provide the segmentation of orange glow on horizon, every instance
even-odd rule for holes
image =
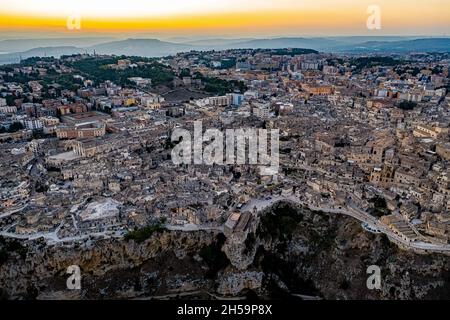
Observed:
[[[181,13],[176,13],[168,15],[139,16],[135,17],[126,16],[122,17],[100,16],[80,16],[81,26],[80,30],[67,30],[67,17],[59,15],[50,15],[26,13],[21,14],[0,9],[0,31],[15,31],[19,30],[34,32],[45,30],[49,31],[83,33],[96,32],[127,32],[131,33],[148,32],[156,32],[173,34],[190,32],[195,33],[230,33],[236,35],[243,33],[259,33],[264,34],[269,31],[275,31],[281,34],[317,31],[331,34],[335,32],[356,33],[367,33],[366,22],[368,16],[366,12],[367,6],[366,1],[354,2],[354,0],[342,1],[341,5],[325,6],[311,5],[302,9],[297,6],[292,9],[286,8],[276,8],[272,10],[262,7],[255,7],[253,11],[245,8],[236,11]],[[441,7],[421,5],[409,6],[402,5],[403,0],[395,4],[386,5],[382,8],[382,32],[393,33],[404,33],[410,30],[418,32],[425,30],[436,30],[441,34],[450,31],[450,1],[443,2]],[[322,0],[328,4],[331,0]],[[435,2],[440,0],[429,0]],[[382,0],[379,3],[386,3]]]

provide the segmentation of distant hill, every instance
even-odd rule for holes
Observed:
[[[92,46],[97,44],[109,42],[115,39],[111,37],[89,37],[77,38],[69,37],[67,38],[25,39],[16,39],[0,40],[0,52],[11,53],[18,52],[22,52],[37,48],[50,47],[83,47]]]
[[[338,41],[325,38],[277,38],[273,39],[258,39],[246,41],[241,41],[233,43],[228,44],[227,47],[232,48],[241,48],[264,49],[291,48],[305,48],[323,51],[333,48],[335,46],[339,45]]]
[[[22,52],[6,54],[0,54],[0,64],[7,64],[18,63],[22,59],[33,57],[59,57],[62,55],[69,55],[73,54],[82,53],[86,51],[85,49],[72,46],[65,46],[61,47],[47,47],[37,48],[29,50]]]
[[[156,57],[169,55],[184,51],[190,51],[194,46],[189,45],[167,42],[154,39],[128,39],[126,40],[110,42],[89,47],[89,52],[94,50],[100,54],[131,55],[150,57]]]
[[[218,50],[229,49],[249,48],[254,49],[299,48],[307,48],[325,52],[382,52],[386,53],[391,52],[398,52],[403,53],[407,52],[428,51],[450,52],[450,38],[423,38],[396,36],[376,36],[372,37],[362,36],[350,36],[346,37],[315,37],[311,38],[301,37],[287,37],[268,39],[207,39],[194,41],[184,42],[185,45],[191,45],[193,49],[198,49],[207,50],[214,49]]]
[[[251,41],[257,39],[249,38],[236,39],[216,38],[212,38],[210,39],[188,40],[184,40],[184,41],[180,39],[177,41],[172,41],[174,42],[181,43],[187,45],[198,46],[211,47],[218,46],[216,47],[221,47],[242,42]]]
[[[341,36],[337,37],[328,37],[328,39],[334,40],[338,42],[339,44],[343,45],[347,45],[360,44],[366,42],[374,41],[385,42],[404,41],[423,38],[424,37],[412,36]]]
[[[48,39],[54,43],[69,43],[94,42],[94,45],[48,46],[42,46],[29,50],[19,51],[15,53],[0,54],[0,64],[15,63],[19,61],[20,57],[25,58],[36,56],[59,56],[86,52],[91,53],[122,55],[153,57],[160,57],[193,50],[255,49],[305,48],[325,52],[374,53],[437,52],[450,52],[450,38],[428,38],[416,39],[409,37],[364,37],[341,37],[319,38],[287,37],[268,39],[204,39],[181,43],[177,43],[152,39],[130,39],[97,43],[102,38],[80,39]],[[6,52],[4,44],[12,48],[16,40],[2,40],[0,44],[0,52]],[[23,40],[17,40],[16,47],[24,46]],[[37,39],[38,42],[47,43],[45,39]],[[29,46],[34,43],[31,39]]]
[[[429,38],[425,39],[418,39],[398,41],[370,41],[355,45],[351,47],[349,46],[344,46],[340,48],[336,49],[340,51],[355,52],[381,52],[385,53],[392,52],[396,53],[415,52],[450,52],[450,38]]]

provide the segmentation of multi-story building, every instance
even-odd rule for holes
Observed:
[[[104,136],[106,133],[106,127],[105,123],[97,122],[92,122],[73,126],[67,125],[62,125],[56,128],[56,134],[58,138],[63,139],[91,138],[96,137]]]

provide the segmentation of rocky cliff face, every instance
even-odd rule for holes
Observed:
[[[174,232],[163,232],[154,235],[148,240],[141,244],[131,241],[107,240],[98,241],[81,247],[68,247],[56,246],[48,247],[34,243],[29,245],[29,249],[25,258],[15,254],[9,257],[0,268],[0,287],[10,298],[35,298],[43,294],[47,297],[53,292],[66,292],[67,266],[78,265],[82,272],[82,289],[78,296],[82,298],[113,298],[123,290],[133,289],[135,297],[140,294],[164,292],[163,287],[168,284],[162,281],[167,274],[178,274],[180,278],[203,279],[204,270],[208,267],[197,254],[202,248],[211,244],[218,234],[199,232],[192,233]],[[74,292],[69,292],[71,297]]]
[[[255,235],[261,242],[252,267],[263,271],[265,275],[264,289],[267,295],[275,296],[296,294],[318,296],[328,299],[410,299],[447,298],[450,287],[449,277],[450,257],[442,255],[421,255],[401,250],[383,235],[377,235],[365,232],[357,221],[349,217],[324,214],[307,210],[284,203],[278,203],[262,217]],[[367,285],[367,268],[373,265],[379,266],[381,270],[381,290],[368,290]]]
[[[293,298],[303,295],[315,296],[327,299],[410,299],[445,298],[450,297],[450,258],[442,255],[422,255],[400,250],[384,236],[366,233],[353,218],[314,212],[280,202],[262,214],[245,239],[237,242],[227,239],[221,234],[210,232],[185,232],[165,231],[154,235],[144,243],[138,244],[133,241],[105,240],[94,242],[78,247],[46,246],[36,242],[28,244],[28,252],[10,254],[0,267],[0,286],[3,297],[12,299],[33,298],[91,299],[152,297],[169,298],[194,296],[204,298],[220,295],[225,296],[244,296],[248,294],[276,298]],[[67,269],[69,265],[79,265],[82,272],[82,290],[71,291],[66,289]],[[365,271],[373,264],[381,268],[381,290],[368,290],[366,283],[368,276]]]

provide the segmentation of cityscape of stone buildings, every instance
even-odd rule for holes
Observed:
[[[448,54],[412,54],[391,57],[338,55],[319,53],[301,53],[285,50],[235,50],[180,53],[170,57],[154,59],[174,72],[174,79],[165,86],[155,84],[151,77],[129,77],[124,85],[108,80],[100,83],[73,67],[74,62],[112,57],[85,55],[40,60],[0,68],[1,181],[0,198],[0,235],[20,239],[44,238],[49,244],[71,245],[91,239],[123,236],[128,232],[156,223],[178,230],[217,229],[238,239],[257,217],[258,205],[282,199],[295,201],[314,209],[358,215],[376,231],[382,231],[407,243],[420,243],[420,249],[446,251],[450,242],[450,110],[449,75],[450,59]],[[174,165],[170,158],[174,143],[170,138],[174,128],[192,129],[194,121],[202,121],[204,128],[215,128],[223,131],[234,128],[264,128],[280,130],[280,171],[274,176],[261,176],[255,165]],[[149,63],[135,58],[117,58],[117,63],[105,65],[105,69],[117,71],[138,70]],[[79,85],[76,89],[38,79],[48,74],[66,75]],[[225,92],[210,93],[206,79],[242,84],[241,88],[226,88]],[[39,80],[19,81],[32,74]]]

